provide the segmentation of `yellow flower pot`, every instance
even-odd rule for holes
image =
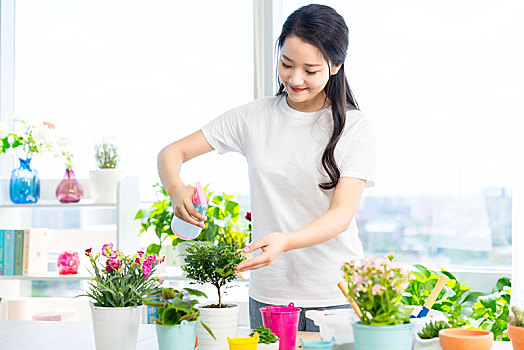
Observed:
[[[227,338],[230,350],[256,350],[259,338],[259,335],[256,331],[252,337]]]

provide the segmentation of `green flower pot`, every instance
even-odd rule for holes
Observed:
[[[354,333],[355,345],[355,350],[375,350],[379,349],[398,350],[411,350],[413,345],[414,327],[415,325],[411,323],[399,325],[378,326],[362,325],[359,321],[352,324]]]

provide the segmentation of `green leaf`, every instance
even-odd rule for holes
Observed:
[[[511,287],[511,281],[509,278],[505,277],[502,277],[497,281],[496,286],[496,291],[499,292],[503,290],[505,286],[506,287]]]
[[[443,274],[449,277],[451,281],[452,280],[456,280],[455,276],[453,275],[449,272],[443,269],[441,269],[442,274]]]
[[[160,251],[161,247],[161,245],[152,243],[154,244],[152,244],[149,245],[146,251],[146,255],[151,255],[156,254],[158,255]]]
[[[413,266],[423,273],[425,277],[430,278],[431,274],[431,272],[425,267],[423,265],[415,264]]]
[[[203,322],[201,320],[200,322],[202,325],[206,330],[213,338],[214,339],[216,340],[216,338],[212,331],[210,327]]]
[[[188,292],[189,296],[190,295],[196,296],[203,297],[207,298],[207,295],[203,292],[202,291],[190,288],[184,288],[184,290]]]
[[[147,215],[147,211],[143,209],[138,211],[135,217],[135,221],[137,219],[141,219],[145,217]]]

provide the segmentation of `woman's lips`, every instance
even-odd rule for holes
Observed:
[[[306,88],[296,88],[290,85],[289,84],[289,88],[294,92],[300,92],[306,90]]]

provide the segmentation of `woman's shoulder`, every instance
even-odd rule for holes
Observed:
[[[349,109],[346,113],[346,121],[344,129],[344,133],[348,133],[357,129],[368,128],[374,128],[374,124],[372,118],[367,114],[357,109]]]

